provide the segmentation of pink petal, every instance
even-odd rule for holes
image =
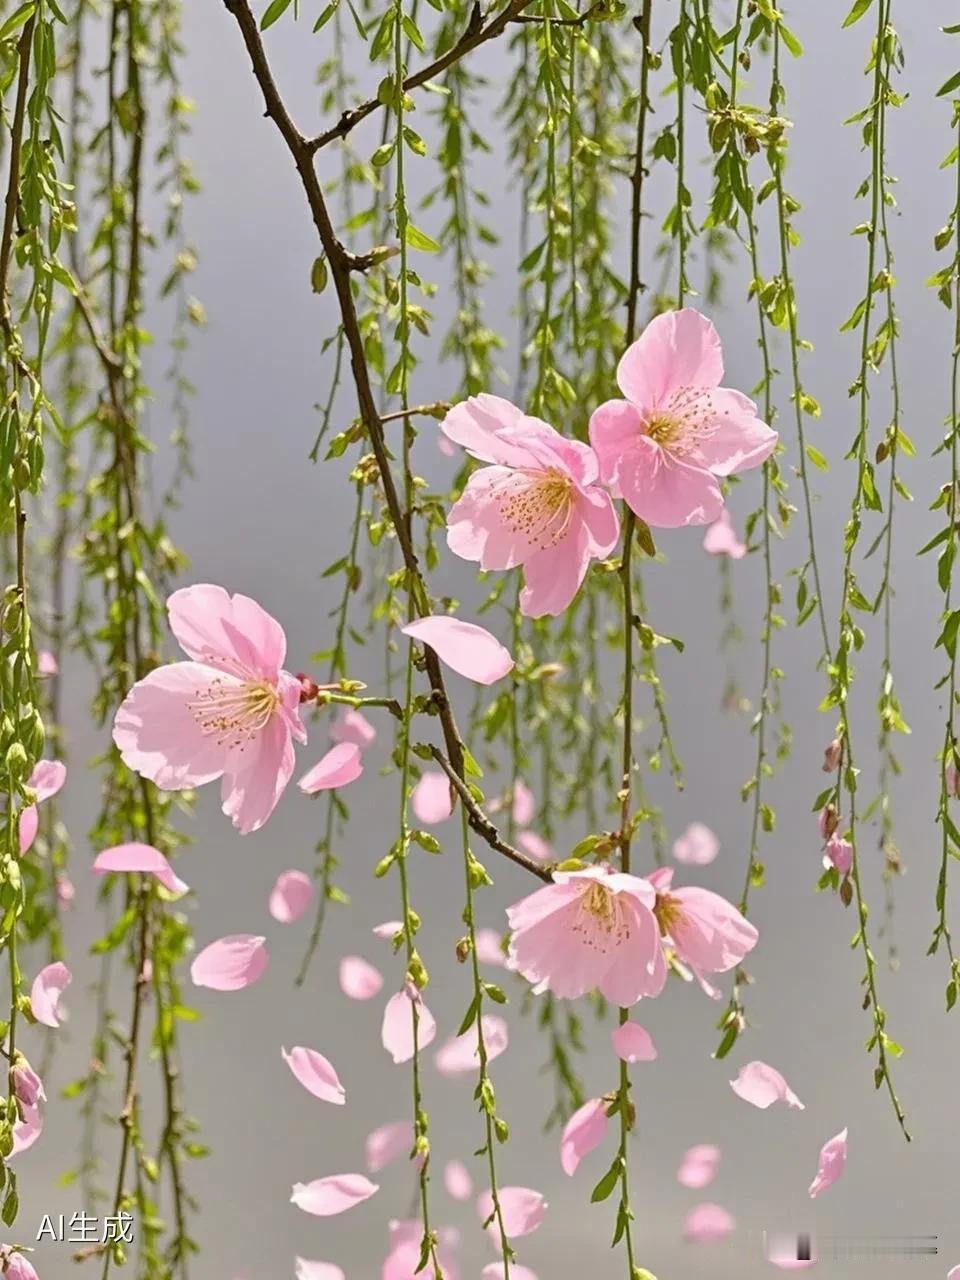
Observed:
[[[29,851],[36,837],[39,827],[39,810],[36,804],[27,806],[20,812],[18,826],[19,853],[21,857]]]
[[[728,510],[725,506],[718,519],[707,528],[703,542],[703,549],[711,554],[718,555],[722,554],[727,555],[732,559],[741,559],[747,552],[747,546],[739,540]]]
[[[434,1268],[429,1266],[420,1272],[419,1268],[423,1228],[419,1220],[393,1221],[389,1222],[390,1236],[390,1250],[380,1273],[380,1280],[413,1280],[420,1276],[434,1280],[435,1276]],[[437,1232],[437,1276],[442,1272],[445,1280],[459,1280],[455,1251],[459,1241],[459,1234],[455,1229],[441,1228]]]
[[[481,1272],[481,1280],[504,1280],[505,1271],[503,1262],[493,1262],[486,1265]],[[511,1263],[509,1272],[510,1280],[538,1280],[537,1276],[531,1269],[516,1263]]]
[[[413,1023],[412,1011],[415,1002],[418,1010],[417,1045],[420,1050],[428,1046],[436,1036],[436,1022],[417,992],[406,988],[390,998],[385,1008],[382,1024],[381,1035],[383,1046],[397,1065],[411,1060],[414,1055]]]
[[[529,465],[529,457],[524,450],[501,440],[497,432],[517,425],[524,417],[522,410],[504,398],[485,393],[454,405],[441,424],[441,430],[448,439],[465,448],[476,458],[482,461],[521,466]]]
[[[40,1137],[43,1130],[43,1117],[38,1107],[24,1109],[23,1120],[19,1119],[14,1123],[13,1130],[14,1143],[10,1159],[30,1149]]]
[[[613,1030],[611,1037],[614,1050],[618,1057],[628,1063],[648,1062],[657,1059],[657,1051],[650,1033],[642,1025],[628,1020]]]
[[[691,865],[708,865],[716,858],[720,847],[718,837],[703,823],[695,822],[688,826],[684,833],[673,843],[673,856],[679,862]]]
[[[554,856],[554,851],[551,844],[534,831],[526,831],[519,834],[518,841],[519,846],[533,858],[538,861],[547,862],[552,860]]]
[[[269,899],[269,912],[273,919],[281,923],[288,924],[298,920],[310,906],[314,895],[314,884],[309,876],[298,870],[288,870],[279,875],[271,891]]]
[[[516,1186],[499,1188],[499,1200],[505,1233],[509,1239],[518,1238],[533,1232],[543,1223],[548,1204],[542,1194],[529,1188]],[[486,1223],[493,1211],[493,1201],[490,1191],[484,1191],[477,1200],[477,1211],[482,1222]]]
[[[40,650],[37,656],[37,675],[45,677],[54,676],[59,674],[59,665],[54,654],[48,650]]]
[[[130,842],[101,851],[95,859],[91,869],[95,874],[120,873],[139,873],[153,875],[170,894],[181,896],[189,891],[189,886],[176,876],[169,862],[162,852],[152,846],[137,842]]]
[[[253,675],[275,680],[284,661],[287,641],[279,623],[253,600],[240,594],[231,595],[221,587],[209,584],[197,584],[174,592],[166,601],[171,628],[182,648],[195,661],[222,667],[235,671],[238,666]]]
[[[479,1065],[477,1028],[474,1024],[465,1034],[450,1039],[436,1051],[434,1062],[440,1073],[449,1077],[476,1071]],[[508,1028],[504,1019],[496,1015],[484,1015],[481,1022],[488,1063],[492,1062],[508,1048]]]
[[[607,1104],[603,1099],[594,1099],[585,1103],[570,1118],[562,1132],[560,1148],[560,1161],[563,1172],[572,1177],[583,1158],[603,1142],[608,1127]]]
[[[355,1000],[364,1001],[374,998],[383,987],[383,977],[375,967],[359,956],[346,956],[341,959],[339,967],[339,985],[344,995]]]
[[[711,1145],[698,1145],[690,1149],[685,1153],[677,1174],[677,1179],[680,1184],[690,1189],[702,1189],[712,1182],[717,1172],[721,1153],[718,1147]]]
[[[844,1171],[848,1152],[848,1131],[845,1127],[841,1132],[833,1137],[822,1147],[819,1158],[817,1173],[809,1189],[810,1197],[814,1198],[834,1184]]]
[[[587,527],[574,516],[567,536],[555,544],[538,551],[524,562],[524,587],[520,597],[520,612],[527,617],[559,616],[567,609],[579,591],[594,556],[593,546]]]
[[[395,921],[391,920],[382,923],[376,926],[372,930],[373,934],[379,938],[385,940],[392,942],[396,935],[403,929],[403,925],[401,921]]]
[[[475,940],[477,958],[482,963],[505,968],[506,962],[506,957],[501,944],[501,935],[495,930],[491,928],[476,929]]]
[[[447,615],[434,615],[420,619],[400,629],[403,633],[431,647],[442,661],[457,673],[478,683],[489,685],[506,675],[514,667],[514,661],[502,644],[484,628]]]
[[[36,803],[40,803],[50,798],[59,792],[65,783],[67,770],[65,764],[56,760],[39,760],[28,779],[28,784],[36,793]]]
[[[365,1148],[367,1169],[371,1173],[377,1173],[402,1156],[409,1157],[414,1145],[414,1137],[413,1126],[409,1120],[388,1123],[371,1132],[366,1139]]]
[[[759,466],[774,452],[779,435],[758,417],[755,403],[740,392],[726,388],[715,388],[705,398],[708,433],[700,442],[695,452],[698,461],[717,476],[726,476]]]
[[[241,834],[248,834],[260,829],[272,814],[290,779],[295,763],[291,728],[286,718],[276,714],[252,743],[242,750],[231,752],[226,762],[221,785],[222,812],[231,818],[234,828]]]
[[[689,308],[660,315],[651,320],[637,341],[628,348],[618,366],[617,381],[627,399],[644,408],[652,408],[672,392],[684,388],[711,388],[719,386],[723,376],[723,365],[720,338],[713,324],[698,311]]]
[[[470,1173],[462,1162],[453,1159],[445,1165],[443,1173],[444,1186],[448,1194],[455,1200],[462,1202],[468,1201],[473,1193],[473,1183]]]
[[[414,814],[419,822],[428,825],[437,824],[449,818],[454,810],[450,784],[446,775],[438,771],[430,771],[422,774],[411,793],[411,802]]]
[[[68,967],[62,962],[54,962],[44,967],[37,975],[31,989],[31,1008],[34,1016],[39,1023],[54,1028],[59,1027],[59,1004],[63,992],[72,980],[72,975]]]
[[[299,789],[308,795],[321,791],[338,788],[352,783],[362,775],[363,767],[360,748],[353,742],[344,742],[333,747],[298,782]]]
[[[727,1211],[718,1205],[708,1203],[697,1206],[686,1217],[683,1230],[684,1237],[689,1241],[697,1243],[713,1243],[723,1241],[735,1228],[735,1220]]]
[[[343,1174],[325,1177],[307,1184],[297,1183],[292,1189],[291,1202],[304,1211],[315,1216],[324,1217],[337,1215],[350,1209],[368,1199],[378,1191],[379,1187],[360,1174]]]
[[[336,743],[352,743],[362,749],[370,747],[376,739],[377,732],[373,724],[356,708],[340,708],[330,727],[330,736]]]
[[[753,1061],[742,1067],[736,1080],[729,1082],[735,1093],[743,1100],[761,1109],[765,1109],[777,1102],[785,1102],[792,1108],[803,1110],[804,1106],[788,1086],[783,1076],[772,1067],[761,1061]]]
[[[710,523],[718,518],[723,508],[723,497],[717,480],[712,473],[676,457],[645,436],[641,436],[628,456],[622,460],[619,470],[619,484],[624,498],[633,511],[650,526],[662,528],[673,528]]]
[[[323,1055],[313,1049],[297,1046],[288,1053],[285,1048],[281,1048],[282,1057],[299,1083],[315,1097],[322,1101],[337,1105],[344,1105],[346,1098],[345,1090],[340,1082],[333,1066]]]
[[[221,991],[236,991],[252,985],[263,975],[270,961],[265,938],[246,934],[226,936],[210,944],[197,955],[191,966],[191,978],[195,985]]]
[[[297,1257],[295,1261],[295,1280],[345,1280],[345,1275],[341,1268],[331,1263],[312,1261]]]
[[[532,822],[536,812],[536,800],[532,792],[522,779],[518,778],[512,788],[512,803],[513,819],[517,826],[525,828]]]

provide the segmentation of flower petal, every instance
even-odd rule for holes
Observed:
[[[809,1189],[810,1197],[814,1198],[834,1184],[844,1171],[848,1152],[848,1131],[845,1127],[841,1132],[833,1137],[822,1147],[819,1158],[817,1173]]]
[[[261,828],[271,815],[286,787],[293,772],[295,758],[290,727],[281,716],[274,716],[253,742],[245,749],[234,749],[228,756],[221,784],[222,812],[231,818],[235,829],[241,834],[248,834]]]
[[[481,928],[476,930],[475,937],[477,959],[482,963],[500,967],[506,967],[506,956],[504,952],[500,933],[492,928]]]
[[[500,1187],[498,1196],[505,1233],[509,1239],[518,1238],[533,1232],[542,1224],[549,1204],[542,1194],[532,1189],[519,1186]],[[477,1202],[477,1213],[485,1224],[493,1212],[493,1200],[489,1190],[481,1194]]]
[[[785,1079],[776,1069],[761,1061],[753,1061],[742,1067],[736,1079],[730,1082],[733,1091],[743,1100],[760,1109],[765,1109],[777,1102],[786,1102],[791,1108],[803,1110],[804,1105],[788,1086]]]
[[[19,856],[22,856],[28,852],[36,838],[39,828],[39,810],[37,805],[28,805],[19,813],[18,828]]]
[[[299,919],[309,907],[314,897],[314,883],[306,873],[298,870],[288,870],[279,875],[271,891],[269,899],[269,912],[273,919],[280,923],[289,924]]]
[[[702,439],[697,449],[698,460],[717,476],[728,476],[760,465],[774,452],[779,435],[758,417],[755,403],[740,392],[725,388],[719,388],[709,393],[711,432]]]
[[[299,781],[297,785],[302,792],[309,794],[346,786],[359,778],[364,773],[360,749],[355,743],[345,742],[334,746]]]
[[[698,821],[690,824],[673,845],[673,856],[677,861],[685,864],[702,866],[712,863],[718,854],[720,846],[718,838],[709,828]]]
[[[335,1264],[317,1261],[312,1261],[298,1257],[295,1260],[295,1280],[345,1280],[345,1275],[341,1268]]]
[[[171,865],[161,851],[149,845],[138,842],[130,842],[103,850],[96,857],[91,869],[95,874],[122,873],[139,873],[152,875],[171,894],[181,896],[189,891],[189,886],[177,877]]]
[[[474,457],[482,461],[517,466],[529,466],[530,458],[526,451],[501,440],[497,434],[501,429],[516,426],[524,416],[523,411],[503,397],[485,393],[454,405],[441,423],[441,430],[448,439],[465,448]]]
[[[716,477],[710,472],[681,460],[645,436],[640,436],[631,453],[621,460],[618,473],[620,488],[624,498],[636,515],[653,527],[672,528],[711,523],[718,518],[723,508],[723,497]]]
[[[252,674],[275,680],[284,661],[286,650],[285,634],[279,623],[253,600],[240,594],[230,595],[224,588],[211,584],[196,584],[172,593],[166,602],[171,629],[185,652],[194,660],[236,672],[237,666]]]
[[[422,618],[401,628],[403,633],[433,649],[439,658],[455,672],[478,683],[489,685],[506,675],[514,667],[514,660],[502,644],[484,628],[448,615],[435,615]]]
[[[428,825],[437,824],[449,818],[453,811],[453,802],[450,783],[446,775],[439,771],[427,771],[420,776],[411,794],[411,805],[418,822]]]
[[[412,1060],[414,1053],[413,1020],[413,1008],[417,1007],[417,1045],[420,1051],[432,1042],[436,1033],[436,1022],[416,991],[406,988],[390,998],[385,1008],[382,1024],[381,1035],[383,1046],[391,1056],[396,1065]]]
[[[657,1058],[657,1051],[650,1033],[642,1025],[628,1020],[615,1029],[611,1035],[614,1051],[623,1061],[631,1064],[652,1061]]]
[[[608,1127],[607,1104],[602,1098],[590,1100],[584,1104],[571,1116],[562,1133],[560,1147],[560,1161],[563,1172],[572,1177],[583,1158],[603,1142]]]
[[[457,1160],[450,1160],[445,1166],[443,1172],[443,1180],[446,1191],[454,1200],[461,1202],[467,1201],[473,1193],[473,1181],[469,1172],[465,1165]]]
[[[16,1121],[13,1127],[13,1147],[9,1158],[12,1158],[28,1150],[34,1145],[41,1135],[43,1130],[43,1117],[39,1107],[24,1108],[23,1118]]]
[[[360,1001],[365,1001],[374,998],[383,987],[383,978],[379,970],[360,956],[351,955],[342,958],[339,965],[339,983],[341,990],[348,998]]]
[[[627,399],[644,408],[653,408],[672,392],[684,388],[712,388],[718,386],[724,374],[720,338],[713,324],[697,310],[688,308],[662,314],[651,320],[639,338],[625,352],[618,365],[617,382]]]
[[[741,559],[747,552],[747,547],[739,538],[734,527],[729,511],[725,506],[716,521],[707,527],[702,546],[706,552],[717,555],[723,554],[737,560]]]
[[[307,1184],[300,1183],[294,1184],[290,1201],[304,1211],[313,1215],[323,1217],[338,1215],[367,1200],[378,1191],[379,1187],[360,1174],[339,1174],[315,1180]]]
[[[684,1238],[695,1243],[713,1243],[722,1241],[730,1235],[735,1228],[735,1221],[731,1215],[720,1206],[708,1203],[697,1206],[686,1217],[683,1230]]]
[[[337,743],[352,743],[362,749],[370,747],[376,739],[377,731],[373,724],[356,708],[341,707],[331,723],[330,736]]]
[[[526,617],[558,616],[566,610],[579,591],[593,557],[591,542],[587,527],[574,516],[567,536],[556,544],[537,551],[524,564],[524,587],[520,597],[520,611]]]
[[[65,783],[67,770],[65,765],[61,761],[44,759],[37,762],[28,780],[28,784],[36,793],[36,803],[40,803],[50,798],[59,792]]]
[[[332,1064],[318,1051],[301,1046],[296,1046],[288,1053],[285,1048],[281,1048],[282,1057],[299,1083],[316,1098],[334,1105],[345,1105],[346,1093]]]
[[[369,1173],[377,1173],[402,1156],[409,1157],[414,1145],[414,1136],[413,1127],[410,1121],[388,1122],[368,1134],[365,1145],[366,1162]]]
[[[463,1034],[447,1040],[437,1051],[434,1058],[436,1068],[444,1075],[449,1077],[475,1072],[479,1065],[479,1049],[477,1028],[475,1024]],[[504,1019],[496,1015],[483,1015],[481,1022],[487,1061],[492,1062],[508,1048],[508,1027]]]
[[[60,1027],[59,1004],[63,993],[72,980],[71,970],[62,962],[54,962],[44,967],[37,975],[31,989],[31,1007],[33,1015],[39,1023],[52,1028]]]
[[[716,1175],[720,1158],[720,1150],[717,1146],[704,1144],[690,1148],[684,1155],[677,1174],[678,1183],[689,1189],[702,1189],[711,1183]]]
[[[221,991],[236,991],[252,985],[262,976],[270,961],[265,938],[246,934],[226,936],[208,945],[196,957],[191,966],[191,978],[195,985]]]

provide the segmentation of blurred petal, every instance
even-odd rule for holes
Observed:
[[[281,923],[291,923],[300,918],[309,907],[314,895],[314,886],[311,878],[300,870],[288,870],[279,875],[271,891],[269,901],[269,912],[273,919]]]
[[[295,1261],[295,1280],[345,1280],[345,1275],[341,1268],[331,1263],[312,1261],[297,1257]]]
[[[689,1149],[684,1155],[677,1174],[678,1182],[689,1189],[702,1189],[711,1183],[716,1175],[720,1157],[720,1149],[713,1145],[699,1145]]]
[[[413,1124],[409,1121],[388,1122],[368,1134],[365,1145],[366,1163],[369,1173],[377,1173],[402,1156],[409,1157],[414,1144]]]
[[[696,1207],[686,1216],[683,1233],[686,1240],[697,1243],[713,1243],[723,1241],[735,1228],[735,1220],[724,1208],[714,1204],[706,1203]]]
[[[385,1008],[382,1024],[381,1035],[383,1045],[397,1065],[411,1060],[414,1055],[413,1022],[413,1009],[415,1003],[418,1011],[418,1026],[417,1043],[420,1051],[431,1043],[436,1033],[436,1023],[416,991],[406,988],[390,998]]]
[[[330,737],[337,743],[352,743],[363,749],[372,745],[376,738],[377,732],[374,726],[358,709],[341,707],[330,725]]]
[[[54,962],[44,967],[35,978],[31,991],[31,1006],[34,1017],[42,1024],[54,1028],[59,1027],[59,1003],[64,990],[72,982],[72,973],[63,962]]]
[[[560,1147],[560,1160],[563,1171],[570,1177],[574,1174],[583,1158],[602,1143],[608,1127],[607,1104],[603,1099],[592,1099],[585,1103],[571,1116],[562,1133]]]
[[[441,1073],[449,1077],[476,1071],[479,1065],[478,1036],[476,1024],[462,1035],[451,1038],[437,1050],[434,1060],[437,1068]],[[492,1062],[508,1048],[508,1028],[504,1019],[496,1015],[483,1015],[481,1023],[488,1062]]]
[[[379,993],[383,985],[383,977],[375,967],[359,956],[346,956],[341,959],[339,967],[339,984],[342,991],[348,998],[360,1001],[372,999]]]
[[[647,1062],[655,1060],[658,1054],[650,1033],[638,1023],[628,1021],[617,1027],[612,1033],[611,1038],[614,1050],[623,1061],[628,1063]]]
[[[415,816],[420,823],[430,825],[439,823],[449,818],[454,810],[450,783],[445,773],[437,771],[429,771],[422,774],[411,793],[411,803]]]
[[[505,1233],[508,1238],[517,1238],[534,1232],[543,1222],[549,1204],[542,1194],[530,1188],[509,1186],[499,1189],[499,1200]],[[493,1201],[489,1191],[484,1191],[478,1199],[477,1210],[482,1222],[486,1223],[493,1212]]]
[[[679,862],[691,865],[708,865],[716,858],[720,847],[718,838],[708,827],[700,822],[691,823],[673,845],[673,856]]]
[[[195,985],[221,991],[233,991],[240,990],[255,983],[263,974],[269,962],[265,937],[241,934],[226,936],[210,944],[199,953],[191,965],[191,978]]]
[[[462,1202],[468,1201],[473,1193],[473,1181],[469,1172],[463,1163],[453,1159],[445,1165],[443,1173],[444,1186],[448,1194],[455,1200]]]
[[[501,944],[501,936],[496,929],[489,928],[481,928],[476,930],[475,938],[477,959],[482,963],[505,968],[506,962],[506,957]]]
[[[40,760],[34,768],[28,781],[28,785],[36,792],[36,798],[38,803],[45,801],[58,793],[64,784],[66,777],[66,767],[62,762],[54,760]]]

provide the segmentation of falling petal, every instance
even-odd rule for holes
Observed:
[[[162,886],[172,895],[181,896],[189,891],[189,886],[176,876],[169,862],[162,852],[152,846],[137,842],[130,842],[101,851],[94,860],[92,871],[97,874],[120,873],[139,873],[153,875]]]
[[[506,964],[506,957],[501,944],[501,935],[495,930],[491,928],[481,928],[476,931],[475,938],[477,959],[482,963],[504,968]]]
[[[477,1028],[475,1024],[465,1034],[450,1038],[436,1051],[434,1062],[441,1074],[451,1077],[476,1071],[479,1065]],[[508,1048],[508,1028],[504,1019],[496,1015],[484,1015],[481,1022],[487,1059],[491,1063]]]
[[[689,825],[683,833],[673,844],[673,856],[679,862],[690,865],[704,866],[712,863],[717,856],[720,848],[719,840],[713,831],[702,823],[696,822]]]
[[[422,774],[411,793],[411,805],[418,822],[429,825],[437,824],[449,818],[453,811],[450,782],[443,772],[428,771]]]
[[[409,1121],[396,1121],[380,1126],[368,1135],[365,1145],[366,1162],[369,1173],[377,1173],[402,1156],[410,1156],[414,1143],[413,1124]]]
[[[689,1189],[702,1189],[711,1183],[716,1175],[720,1158],[720,1148],[712,1145],[699,1145],[691,1148],[685,1153],[677,1174],[678,1182]]]
[[[343,1105],[346,1100],[346,1093],[331,1063],[321,1054],[313,1049],[297,1046],[288,1053],[284,1047],[280,1053],[298,1082],[315,1097],[322,1101],[337,1105]]]
[[[363,749],[370,747],[376,739],[377,730],[357,708],[341,708],[330,727],[330,736],[336,743],[352,743]]]
[[[432,1042],[436,1033],[436,1022],[414,988],[407,987],[390,998],[385,1008],[382,1024],[381,1035],[383,1045],[397,1065],[411,1060],[414,1055],[413,1021],[412,1010],[415,1003],[418,1010],[417,1044],[420,1051]]]
[[[686,1217],[683,1230],[684,1238],[695,1243],[713,1243],[723,1241],[735,1228],[735,1221],[731,1215],[719,1205],[707,1203],[695,1207]]]
[[[210,944],[197,955],[191,966],[191,978],[195,985],[221,991],[237,991],[252,985],[262,976],[270,960],[264,937],[244,934],[226,936]]]
[[[59,1028],[59,1003],[64,990],[72,982],[72,975],[68,967],[62,962],[54,962],[44,967],[36,977],[31,989],[31,1006],[33,1014],[38,1022],[52,1028]]]
[[[321,1217],[335,1216],[348,1210],[368,1199],[378,1191],[379,1187],[360,1174],[340,1174],[318,1179],[307,1184],[298,1183],[292,1188],[291,1202],[305,1212]]]
[[[612,1044],[617,1056],[627,1063],[649,1062],[657,1058],[657,1051],[650,1033],[638,1023],[627,1021],[615,1029],[611,1035]]]
[[[469,1172],[463,1162],[452,1160],[445,1165],[443,1172],[443,1180],[446,1191],[453,1199],[462,1202],[468,1201],[473,1193],[473,1181]]]
[[[355,743],[345,742],[332,747],[298,782],[299,789],[306,794],[314,794],[321,791],[343,787],[357,780],[364,773],[360,749]]]
[[[769,1065],[760,1061],[754,1061],[742,1067],[736,1080],[730,1082],[732,1089],[743,1100],[760,1109],[765,1109],[777,1102],[785,1102],[792,1108],[803,1110],[804,1105],[788,1086],[783,1076]]]
[[[573,1176],[583,1158],[603,1142],[608,1127],[607,1104],[603,1099],[592,1099],[585,1103],[571,1116],[562,1133],[560,1147],[560,1160],[563,1171],[569,1176]]]
[[[379,938],[385,940],[392,942],[398,933],[403,929],[403,925],[401,921],[392,920],[381,923],[372,929],[373,934]]]
[[[383,987],[383,977],[375,967],[359,956],[347,956],[341,959],[339,967],[339,985],[344,995],[358,1001],[366,1001],[376,996]]]
[[[817,1173],[809,1189],[810,1197],[814,1198],[834,1184],[844,1171],[848,1152],[848,1131],[845,1127],[841,1132],[833,1137],[822,1147],[819,1158]]]
[[[279,875],[271,891],[269,899],[269,912],[273,919],[280,923],[289,924],[299,919],[309,907],[314,897],[314,884],[309,876],[298,870],[288,870]]]
[[[433,615],[415,621],[400,629],[403,633],[433,649],[441,660],[454,671],[466,678],[485,685],[491,684],[505,676],[514,667],[514,660],[502,644],[489,632],[483,628],[448,615]]]
[[[533,1233],[542,1223],[549,1205],[541,1193],[529,1188],[509,1186],[499,1189],[499,1202],[505,1233],[509,1240]],[[490,1191],[484,1191],[477,1200],[477,1211],[482,1222],[486,1223],[493,1212],[493,1201]],[[490,1224],[497,1232],[496,1241],[500,1241],[496,1223]]]

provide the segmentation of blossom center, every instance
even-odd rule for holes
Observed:
[[[628,935],[628,921],[619,897],[599,882],[593,881],[580,900],[578,916],[573,930],[580,934],[587,945],[604,952],[611,946],[619,945]]]
[[[659,446],[678,455],[688,454],[713,435],[717,428],[716,413],[710,391],[694,387],[681,387],[672,393],[650,416],[644,425],[645,434]]]
[[[682,906],[680,900],[668,894],[658,894],[654,908],[654,914],[657,920],[662,937],[668,935],[671,931],[671,927],[683,918]]]
[[[216,736],[220,745],[243,748],[265,729],[280,703],[279,693],[271,683],[265,680],[246,681],[239,684],[216,677],[205,687],[195,691],[194,698],[186,704],[204,735]]]
[[[512,531],[523,535],[540,549],[557,545],[567,533],[573,508],[573,483],[569,476],[554,468],[539,472],[516,472],[498,493],[498,502],[501,518]]]

